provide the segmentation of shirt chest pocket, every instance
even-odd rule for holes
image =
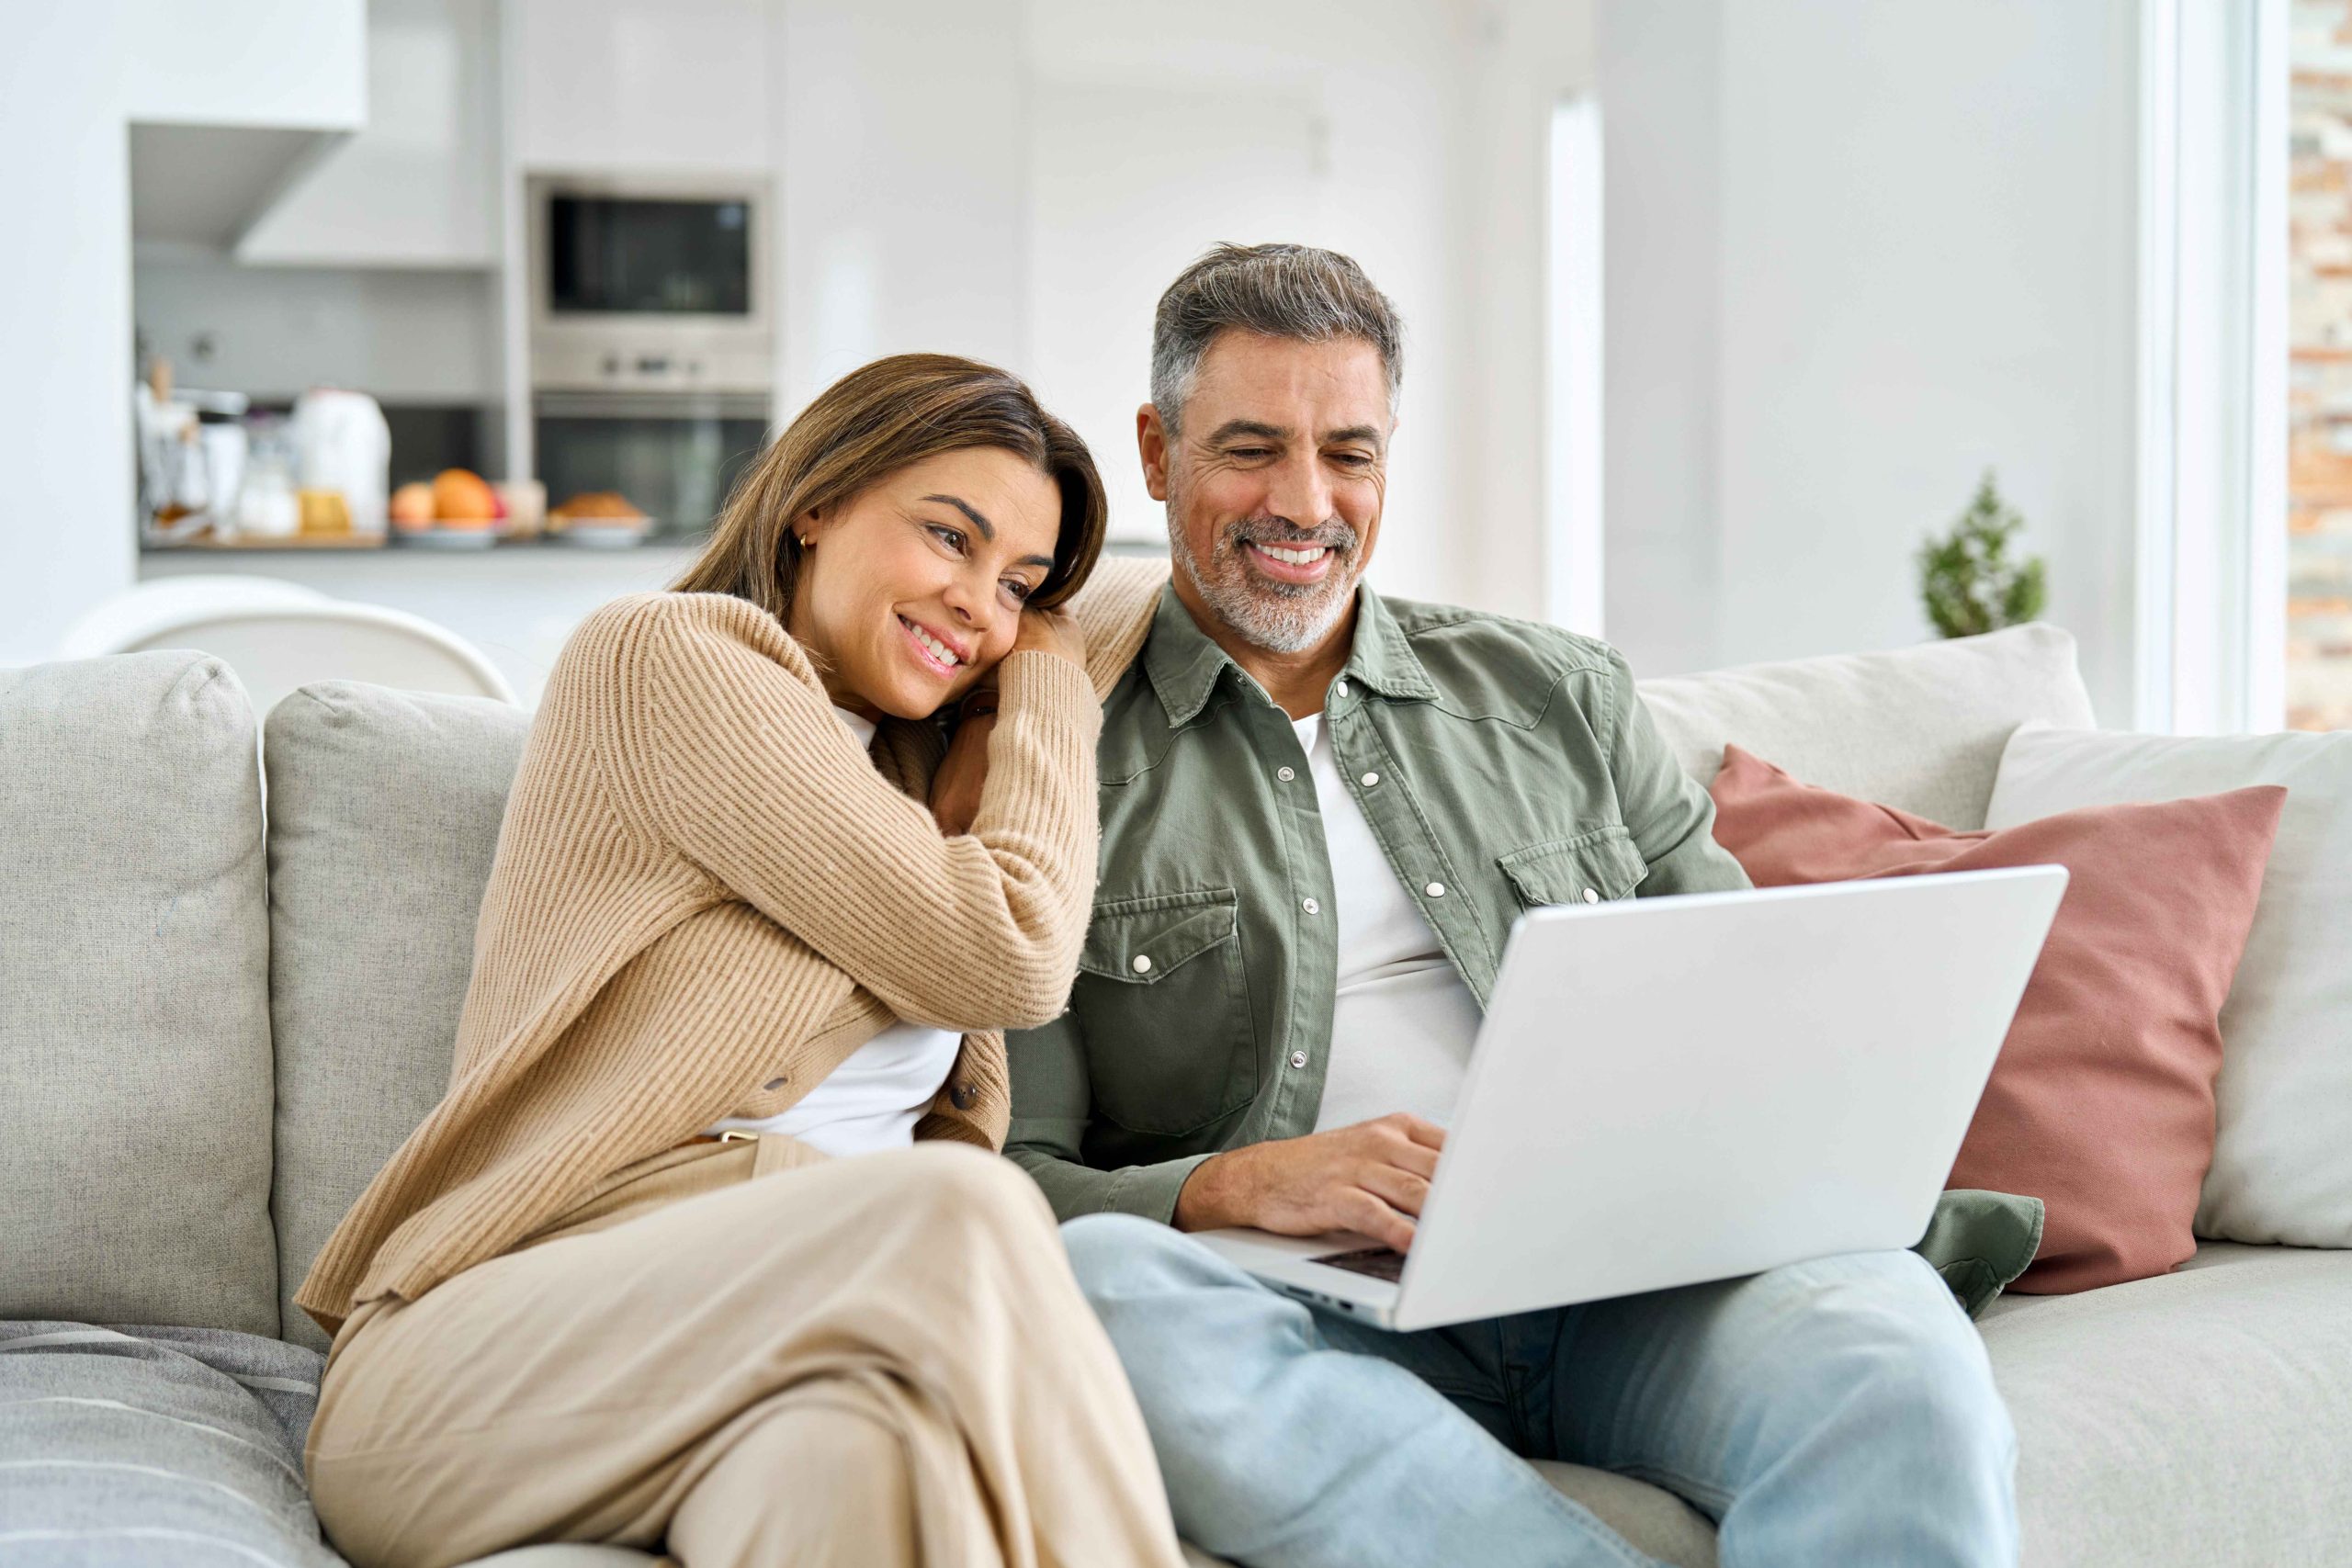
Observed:
[[[1555,905],[1591,904],[1631,897],[1649,869],[1623,825],[1610,825],[1566,839],[1533,843],[1497,858],[1522,909]]]
[[[1247,1106],[1256,1094],[1258,1071],[1238,920],[1238,895],[1227,887],[1134,897],[1095,906],[1071,1000],[1081,1022],[1096,1111],[1131,1131],[1172,1135],[1197,1132]]]

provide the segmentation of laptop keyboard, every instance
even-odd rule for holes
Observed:
[[[1311,1261],[1395,1283],[1400,1281],[1406,1260],[1405,1255],[1386,1247],[1374,1247],[1313,1258]]]

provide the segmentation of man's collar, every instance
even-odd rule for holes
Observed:
[[[1438,691],[1386,604],[1368,585],[1359,585],[1356,629],[1351,658],[1343,674],[1393,700],[1436,700]]]
[[[1144,668],[1172,728],[1190,724],[1206,704],[1223,670],[1240,668],[1197,624],[1176,592],[1172,581],[1162,590],[1143,654]],[[1438,692],[1384,601],[1366,584],[1357,589],[1356,619],[1351,653],[1341,674],[1386,697],[1403,700],[1433,700]]]
[[[1176,592],[1172,579],[1163,588],[1143,652],[1144,668],[1172,728],[1187,725],[1205,705],[1222,671],[1233,662],[1219,646],[1200,629]]]

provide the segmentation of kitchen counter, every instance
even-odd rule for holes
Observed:
[[[568,543],[553,534],[524,538],[500,538],[486,547],[445,547],[407,543],[398,532],[379,539],[356,535],[267,536],[242,535],[229,541],[199,540],[175,544],[140,543],[141,556],[164,556],[187,553],[223,559],[247,555],[309,555],[320,552],[370,554],[427,554],[483,556],[518,551],[560,551],[567,554],[619,553],[639,549],[695,551],[707,539],[707,531],[688,536],[657,536],[629,546],[582,546]]]
[[[379,549],[255,549],[160,548],[142,550],[137,566],[140,581],[222,573],[270,577],[306,585],[333,597],[399,609],[432,619],[477,645],[504,674],[525,704],[535,705],[552,663],[573,628],[589,612],[617,596],[666,588],[699,554],[701,541],[652,542],[627,548],[602,549],[517,540],[483,550],[444,550],[390,546]]]

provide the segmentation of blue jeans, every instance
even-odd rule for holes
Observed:
[[[1674,1491],[1717,1522],[1723,1568],[2015,1564],[2015,1437],[1977,1331],[1926,1260],[1907,1251],[1856,1254],[1788,1266],[1751,1277],[1421,1332],[1389,1333],[1275,1293],[1177,1231],[1127,1215],[1093,1215],[1062,1226],[1077,1277],[1116,1347],[1145,1415],[1182,1534],[1206,1550],[1256,1568],[1411,1568],[1460,1563],[1489,1568],[1648,1568],[1649,1560],[1586,1509],[1555,1493],[1521,1458],[1555,1459],[1620,1472]]]

